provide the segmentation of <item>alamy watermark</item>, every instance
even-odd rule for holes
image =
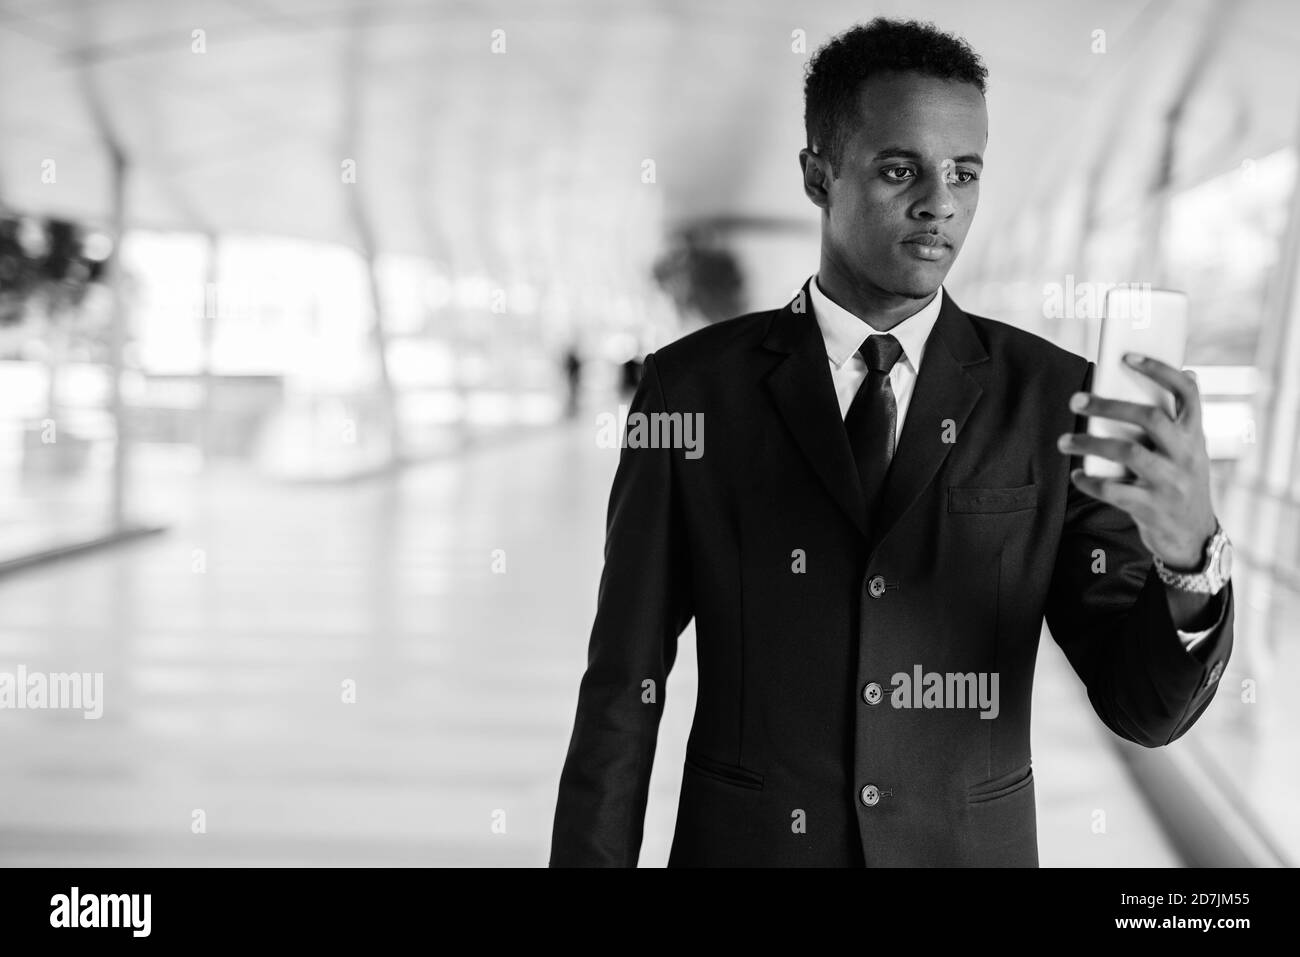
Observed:
[[[84,719],[99,719],[103,712],[103,673],[57,673],[29,672],[25,665],[19,665],[15,672],[0,671],[0,709],[27,710],[82,710]]]
[[[1045,319],[1081,319],[1100,318],[1109,293],[1114,290],[1120,293],[1109,300],[1113,318],[1130,320],[1136,330],[1146,328],[1150,325],[1152,288],[1150,283],[1120,283],[1077,281],[1073,274],[1066,274],[1064,283],[1053,282],[1044,284],[1042,312]]]
[[[56,928],[130,928],[134,937],[149,937],[151,930],[151,894],[83,894],[78,886],[73,886],[68,894],[56,894],[51,899],[50,926]]]
[[[629,414],[629,405],[620,403],[617,415],[605,411],[597,415],[597,445],[601,448],[683,448],[687,459],[698,459],[703,455],[704,428],[704,413],[658,412]]]
[[[891,704],[895,709],[980,709],[980,719],[995,719],[999,712],[999,674],[983,672],[953,673],[923,672],[922,665],[916,664],[912,673],[898,672],[891,676],[892,689]]]

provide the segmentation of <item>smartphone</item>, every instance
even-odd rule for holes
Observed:
[[[1184,361],[1188,335],[1188,298],[1184,292],[1151,288],[1147,285],[1129,285],[1110,289],[1105,297],[1095,371],[1090,391],[1098,396],[1162,407],[1172,416],[1175,412],[1175,398],[1172,392],[1124,363],[1123,356],[1130,352],[1152,357],[1181,370]],[[1109,418],[1089,416],[1087,429],[1089,435],[1111,438],[1136,438],[1144,433],[1137,425]],[[1132,479],[1132,473],[1120,463],[1098,456],[1088,455],[1084,457],[1085,474],[1098,477]]]

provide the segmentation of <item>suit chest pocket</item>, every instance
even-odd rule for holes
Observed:
[[[1038,508],[1038,485],[1034,483],[1022,486],[993,488],[950,487],[948,491],[948,513],[974,513],[991,514],[1017,512]]]

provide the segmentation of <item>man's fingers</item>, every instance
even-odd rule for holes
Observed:
[[[1174,422],[1164,409],[1155,406],[1101,397],[1091,393],[1077,393],[1071,399],[1071,410],[1090,416],[1114,419],[1134,424],[1145,430],[1151,437],[1157,449],[1172,457],[1179,447],[1178,433]]]
[[[1083,491],[1091,496],[1121,509],[1133,516],[1145,521],[1152,514],[1153,502],[1151,491],[1143,485],[1139,485],[1112,478],[1104,478],[1086,475],[1082,469],[1074,469],[1070,475],[1072,482]]]
[[[1201,414],[1199,390],[1194,377],[1155,358],[1129,352],[1125,357],[1125,361],[1133,368],[1170,390],[1176,397],[1176,417],[1197,429],[1201,428]]]
[[[1079,433],[1068,433],[1058,438],[1058,447],[1062,452],[1074,455],[1094,455],[1120,463],[1129,469],[1141,480],[1152,486],[1175,484],[1180,473],[1171,460],[1130,439],[1106,438]]]

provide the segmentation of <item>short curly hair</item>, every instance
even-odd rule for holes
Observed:
[[[856,95],[862,83],[876,74],[893,71],[907,71],[938,78],[973,83],[984,95],[988,72],[981,59],[964,39],[941,31],[934,24],[879,17],[840,33],[822,46],[808,63],[804,85],[805,103],[805,125],[808,148],[828,157],[833,175],[838,175],[841,153],[856,111]]]

